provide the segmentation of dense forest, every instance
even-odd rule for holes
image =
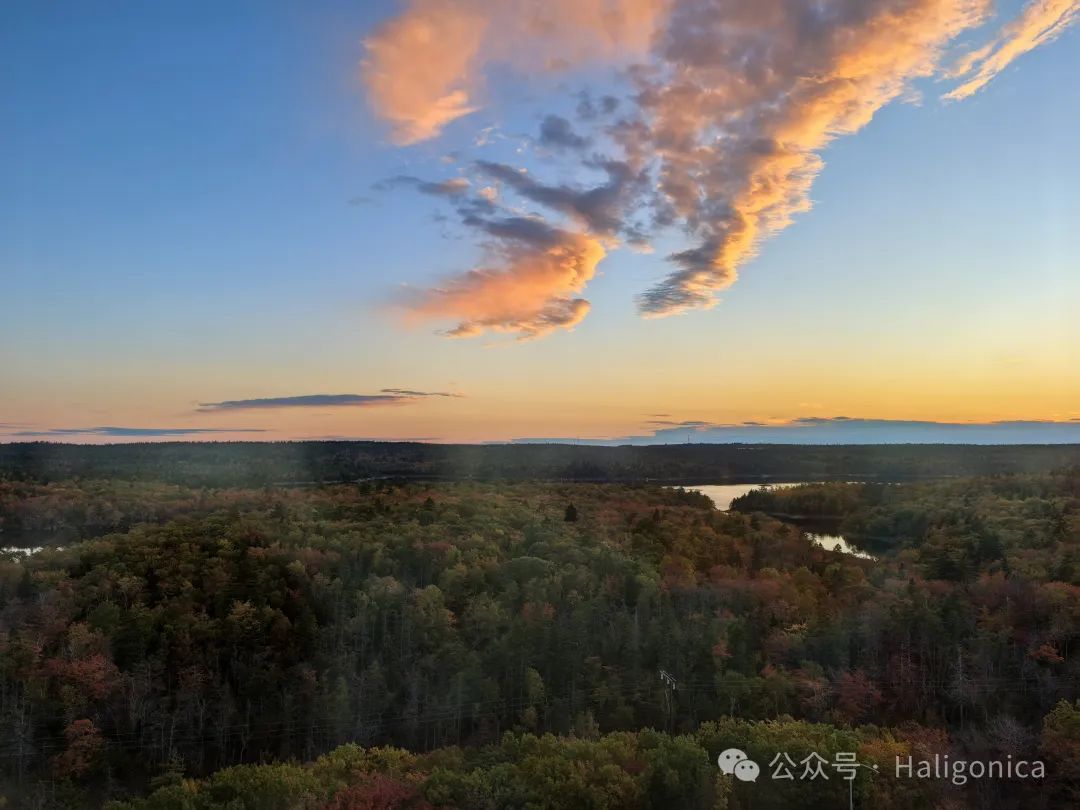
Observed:
[[[881,772],[860,771],[850,787],[856,807],[1061,807],[1080,800],[1080,567],[1080,471],[1066,472],[893,485],[831,484],[753,492],[725,514],[697,493],[652,485],[381,480],[307,487],[212,487],[117,478],[42,480],[27,474],[0,481],[0,630],[0,783],[9,806],[164,808],[715,807],[836,807],[849,791],[844,779],[783,782],[766,777],[773,756],[854,752]],[[895,756],[1041,759],[1046,779],[994,781],[902,780],[891,775]],[[854,536],[877,539],[873,561],[819,548],[794,524],[764,513],[830,518]],[[759,761],[764,775],[756,784],[720,774],[715,757],[733,746]],[[46,546],[29,554],[16,545]]]
[[[344,482],[383,477],[436,480],[530,480],[608,482],[714,483],[727,480],[821,481],[937,479],[1006,473],[1040,473],[1080,464],[1080,445],[845,445],[703,444],[607,447],[563,444],[455,445],[415,443],[330,441],[322,442],[193,442],[139,443],[98,446],[36,442],[0,444],[0,476],[38,482],[65,480],[75,477],[165,481],[193,486],[221,487]]]
[[[731,503],[733,509],[749,513],[757,511],[830,528],[878,553],[886,551],[901,560],[918,562],[927,578],[969,582],[987,572],[1018,573],[1031,580],[1054,580],[1080,585],[1080,546],[1074,541],[1080,531],[1080,511],[1076,502],[1080,488],[1080,468],[1048,475],[997,476],[949,482],[896,484],[864,483],[822,483],[754,490]]]

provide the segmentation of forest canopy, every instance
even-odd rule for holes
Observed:
[[[1,537],[44,548],[29,555],[11,546],[0,554],[0,771],[8,800],[34,807],[93,807],[112,799],[132,808],[272,807],[740,807],[835,806],[841,783],[743,783],[716,772],[718,751],[740,746],[767,762],[778,750],[858,753],[861,761],[882,764],[908,754],[1040,759],[1048,763],[1045,781],[956,785],[860,775],[852,790],[865,807],[913,807],[992,796],[1019,807],[1051,806],[1077,797],[1077,641],[1080,634],[1080,473],[1070,472],[898,485],[829,484],[753,493],[725,514],[698,493],[658,485],[375,481],[307,487],[222,488],[118,479],[0,482]],[[825,516],[883,539],[872,560],[821,548],[796,525],[765,512]]]

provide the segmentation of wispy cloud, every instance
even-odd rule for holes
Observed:
[[[647,421],[645,424],[650,426],[663,427],[701,428],[710,426],[711,423],[695,420],[679,421],[675,421],[668,419],[653,419]]]
[[[1023,420],[976,423],[961,423],[926,420],[898,420],[844,417],[819,417],[810,416],[770,423],[751,421],[729,424],[714,423],[704,420],[690,420],[669,423],[658,419],[648,423],[649,432],[638,435],[583,440],[579,438],[523,439],[518,441],[531,443],[545,441],[610,445],[645,445],[695,443],[802,444],[916,444],[939,443],[988,444],[1049,444],[1080,443],[1080,421]]]
[[[579,100],[576,109],[576,113],[579,120],[591,122],[602,116],[609,116],[615,113],[621,103],[619,98],[611,95],[605,95],[596,100],[586,89],[578,93]]]
[[[430,392],[407,389],[383,389],[377,394],[322,394],[231,400],[201,403],[197,409],[201,412],[298,408],[333,408],[338,407],[361,408],[399,405],[415,402],[425,398],[456,398],[464,396],[458,393],[444,392]]]
[[[57,428],[37,430],[23,430],[8,434],[15,437],[26,438],[36,437],[97,436],[120,438],[145,438],[213,434],[235,434],[264,433],[266,429],[244,428],[149,428],[100,426],[83,428]]]
[[[453,198],[458,197],[468,192],[471,184],[468,179],[461,177],[450,178],[442,181],[426,181],[410,175],[399,175],[379,181],[372,186],[373,191],[386,191],[402,187],[411,187],[422,193],[433,196]]]
[[[1019,16],[951,70],[943,66],[955,42],[991,18],[991,0],[865,0],[825,3],[815,0],[559,0],[540,5],[527,0],[412,0],[403,13],[383,25],[368,39],[363,71],[372,105],[391,125],[396,142],[407,144],[437,136],[444,126],[477,108],[488,66],[508,64],[530,70],[566,70],[598,60],[619,64],[624,97],[579,95],[577,126],[558,114],[543,115],[537,141],[576,172],[605,170],[608,180],[590,188],[548,181],[505,163],[478,162],[471,168],[515,195],[521,208],[495,209],[492,199],[479,199],[459,180],[453,190],[408,179],[420,191],[456,199],[463,223],[480,235],[486,262],[419,297],[418,316],[458,319],[444,334],[460,338],[493,329],[531,338],[580,321],[590,308],[583,294],[605,252],[624,240],[636,246],[672,229],[682,234],[685,246],[669,255],[670,272],[638,297],[639,312],[650,318],[711,306],[767,240],[812,208],[811,188],[824,167],[823,152],[836,138],[859,133],[886,104],[917,97],[916,81],[951,76],[965,81],[946,97],[960,99],[978,90],[1018,56],[1055,38],[1079,17],[1080,0],[1033,0]],[[510,217],[558,234],[557,246],[543,248],[495,232]],[[533,204],[545,212],[522,211]]]
[[[456,392],[442,392],[438,391],[434,392],[407,389],[387,388],[382,390],[383,393],[412,398],[423,397],[463,398],[466,395]]]
[[[943,96],[947,100],[958,100],[966,98],[979,91],[1003,70],[1019,57],[1055,39],[1080,18],[1080,0],[1034,0],[1025,7],[1017,18],[1004,26],[990,42],[962,57],[949,73],[950,78],[967,78],[961,84]]]
[[[529,174],[504,164],[478,160],[476,166],[481,172],[494,179],[509,186],[522,197],[565,215],[602,237],[613,236],[620,232],[628,221],[629,210],[647,183],[647,176],[634,170],[629,164],[619,161],[601,161],[588,165],[607,174],[607,182],[587,188],[578,188],[566,185],[547,185],[538,181]]]
[[[589,146],[592,142],[591,138],[575,132],[571,123],[568,119],[554,114],[548,114],[543,120],[540,127],[539,143],[543,146],[558,150],[565,149],[581,150]]]

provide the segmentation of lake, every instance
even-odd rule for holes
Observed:
[[[792,482],[765,484],[758,483],[687,486],[681,488],[690,491],[698,492],[710,498],[718,510],[725,511],[730,510],[732,502],[737,498],[759,488],[771,489],[776,487],[793,486],[799,483],[817,483],[815,482]],[[849,544],[843,536],[812,532],[804,532],[807,538],[820,547],[865,559],[875,559],[873,556]]]
[[[710,498],[718,510],[725,511],[730,510],[733,500],[759,488],[769,489],[786,486],[792,486],[797,484],[792,483],[761,484],[757,483],[708,485],[681,487],[686,490],[698,492]]]

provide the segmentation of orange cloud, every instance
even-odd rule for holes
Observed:
[[[702,2],[683,2],[664,35],[661,50],[667,65],[643,81],[642,106],[644,124],[628,136],[637,151],[653,151],[659,158],[660,187],[669,218],[682,222],[699,244],[670,257],[679,269],[639,298],[642,313],[653,317],[713,305],[716,293],[736,281],[739,267],[755,256],[762,240],[788,226],[796,215],[811,209],[810,188],[824,165],[820,153],[834,138],[861,130],[881,107],[904,94],[913,79],[933,74],[944,46],[960,32],[978,23],[986,14],[987,0],[867,0],[861,3],[803,9],[804,14],[794,14],[785,0],[747,0],[719,5]]]
[[[408,12],[385,23],[365,42],[366,56],[362,64],[362,72],[371,104],[392,125],[394,142],[407,144],[433,137],[448,123],[474,110],[470,98],[474,63],[488,28],[488,17],[474,9],[444,0],[415,0]]]
[[[365,42],[366,54],[360,69],[373,107],[391,126],[393,140],[399,144],[410,144],[432,138],[451,122],[477,109],[482,86],[482,68],[489,63],[509,63],[523,69],[562,70],[587,62],[645,50],[667,4],[665,0],[411,0],[406,11],[382,25]]]
[[[481,160],[472,164],[476,181],[495,183],[476,192],[465,178],[438,184],[405,178],[423,192],[456,199],[463,222],[484,234],[492,263],[411,298],[410,317],[457,319],[446,335],[463,338],[491,330],[533,337],[578,324],[589,308],[580,294],[608,248],[623,240],[642,250],[657,231],[675,227],[685,234],[689,246],[668,257],[675,269],[637,299],[643,316],[656,317],[714,305],[717,293],[730,286],[765,241],[812,208],[811,188],[824,166],[822,153],[836,137],[857,133],[888,103],[913,96],[913,82],[940,74],[947,45],[989,18],[992,0],[553,0],[413,0],[402,15],[381,26],[368,41],[363,70],[374,108],[390,123],[399,144],[424,140],[478,106],[485,67],[497,63],[532,69],[562,69],[595,60],[637,59],[623,74],[634,93],[605,105],[618,119],[604,118],[584,95],[576,124],[553,114],[543,118],[538,142],[554,157],[578,161],[577,169],[606,172],[607,181],[590,188],[542,181],[520,168]],[[1034,0],[1018,19],[952,69],[952,75],[970,77],[947,98],[969,96],[1019,55],[1054,38],[1080,15],[1080,0]],[[541,205],[555,225],[536,214],[505,216],[507,210],[523,211]]]
[[[458,320],[457,324],[442,333],[449,337],[476,337],[487,330],[516,334],[519,339],[531,339],[545,335],[557,329],[569,329],[581,322],[590,309],[589,301],[576,296],[594,276],[598,264],[606,254],[600,242],[589,236],[554,228],[538,220],[519,218],[501,219],[477,220],[474,224],[495,240],[488,248],[494,266],[478,268],[452,278],[440,286],[411,294],[405,305],[408,320]]]
[[[989,43],[960,59],[949,74],[949,78],[961,78],[967,76],[967,80],[942,97],[948,100],[959,100],[969,97],[981,89],[1017,58],[1056,38],[1080,18],[1080,0],[1034,0],[1025,7],[1018,18],[1005,26]]]

